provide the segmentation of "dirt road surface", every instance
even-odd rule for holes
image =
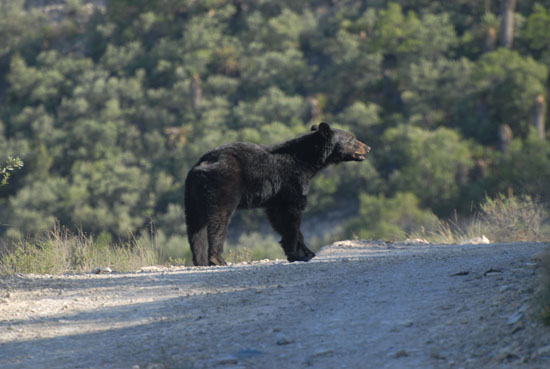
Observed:
[[[21,275],[0,277],[0,368],[129,368],[133,369],[204,368],[236,369],[241,368],[535,368],[550,368],[550,328],[542,325],[532,302],[538,278],[536,259],[546,246],[541,244],[437,245],[345,241],[324,248],[310,263],[261,262],[223,267],[195,268],[148,268],[136,273],[123,273],[49,276]]]

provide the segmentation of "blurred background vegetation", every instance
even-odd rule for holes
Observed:
[[[303,228],[307,239],[315,246],[339,238],[401,239],[414,232],[444,229],[445,219],[468,218],[499,201],[507,206],[527,199],[527,207],[546,202],[550,194],[550,144],[547,140],[550,51],[550,0],[484,0],[429,1],[303,0],[0,0],[0,164],[20,157],[25,167],[11,168],[9,182],[0,188],[0,250],[14,244],[24,248],[29,238],[63,228],[44,239],[62,239],[69,231],[87,240],[124,245],[141,239],[162,248],[161,259],[185,258],[188,251],[183,214],[183,184],[186,173],[202,153],[216,145],[239,140],[270,144],[308,132],[310,125],[324,120],[351,131],[374,149],[366,163],[335,166],[318,175],[312,188]],[[258,211],[237,213],[232,224],[229,244],[247,244],[249,253],[277,257],[276,240]]]

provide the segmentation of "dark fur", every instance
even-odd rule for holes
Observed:
[[[266,146],[249,143],[233,143],[221,146],[206,153],[188,173],[185,186],[185,206],[187,229],[194,265],[200,266],[213,265],[226,265],[222,257],[224,240],[229,222],[236,209],[265,208],[270,222],[275,230],[282,236],[281,244],[289,261],[308,261],[316,255],[305,245],[303,236],[300,230],[301,215],[306,206],[310,181],[317,172],[330,164],[335,164],[346,161],[362,161],[370,150],[368,146],[354,138],[352,134],[344,131],[333,129],[326,123],[311,127],[312,132],[283,143]]]

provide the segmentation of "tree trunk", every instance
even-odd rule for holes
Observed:
[[[545,129],[545,120],[546,106],[545,99],[543,94],[538,94],[535,99],[535,108],[534,125],[538,134],[541,139],[545,139],[546,134]]]
[[[500,13],[501,17],[500,34],[500,44],[504,47],[510,49],[512,48],[514,35],[514,20],[516,4],[516,0],[501,0]]]
[[[321,108],[320,108],[318,99],[315,97],[308,97],[306,101],[307,101],[307,107],[304,121],[308,122],[312,122],[317,123],[318,119],[321,114]]]
[[[499,150],[503,152],[505,152],[508,150],[509,146],[513,139],[513,134],[511,129],[509,125],[507,124],[501,124],[499,128],[499,133],[498,131],[499,139]]]
[[[486,0],[484,1],[485,13],[490,13],[491,11],[491,0]]]
[[[202,86],[199,74],[198,73],[194,73],[192,77],[192,79],[190,87],[190,91],[192,99],[191,100],[193,110],[195,114],[200,115],[199,105],[202,97]]]
[[[484,52],[489,52],[494,50],[496,45],[497,35],[497,33],[494,27],[491,27],[487,29],[484,47]]]

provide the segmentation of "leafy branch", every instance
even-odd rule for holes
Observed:
[[[9,177],[11,176],[12,172],[23,167],[24,163],[19,157],[15,157],[9,156],[4,166],[0,168],[0,186],[6,185],[8,182]]]

